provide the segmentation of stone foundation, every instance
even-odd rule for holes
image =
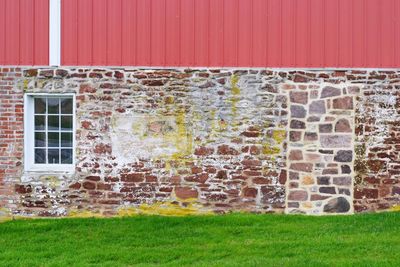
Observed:
[[[391,209],[400,204],[399,109],[398,91],[400,82],[400,72],[388,71],[325,71],[237,70],[214,69],[200,70],[175,70],[36,68],[2,68],[0,74],[0,215],[46,216],[123,215],[142,213],[165,214],[189,214],[222,213],[231,211],[304,213],[309,214],[350,214],[356,211]],[[72,92],[76,94],[76,171],[72,174],[23,172],[23,94],[39,92],[55,93]]]

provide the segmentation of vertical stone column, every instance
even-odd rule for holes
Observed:
[[[23,93],[21,89],[15,86],[21,74],[21,69],[17,68],[0,68],[0,217],[9,215],[10,211],[14,206],[14,201],[15,197],[14,192],[14,181],[19,179],[21,174],[21,170],[23,151]]]
[[[355,96],[358,92],[359,88],[345,84],[324,84],[287,84],[282,87],[288,91],[289,97],[289,107],[290,111],[289,126],[288,159],[289,177],[287,185],[287,200],[286,213],[294,213],[320,214],[327,213],[352,213],[352,193],[353,165],[354,121],[355,113],[354,109]]]

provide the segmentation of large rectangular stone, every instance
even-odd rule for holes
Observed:
[[[290,165],[290,169],[293,170],[304,172],[312,172],[313,168],[313,164],[311,163],[293,163]]]
[[[320,138],[321,147],[326,148],[347,148],[351,147],[352,137],[351,135],[321,135]]]

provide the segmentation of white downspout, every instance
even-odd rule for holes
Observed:
[[[61,0],[49,0],[49,66],[60,66],[61,62]]]

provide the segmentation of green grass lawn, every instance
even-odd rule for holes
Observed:
[[[400,212],[362,215],[318,217],[298,216],[236,214],[220,216],[165,217],[149,216],[141,216],[128,218],[92,219],[53,219],[19,220],[0,223],[0,266],[154,266],[158,265],[173,266],[400,266]]]

